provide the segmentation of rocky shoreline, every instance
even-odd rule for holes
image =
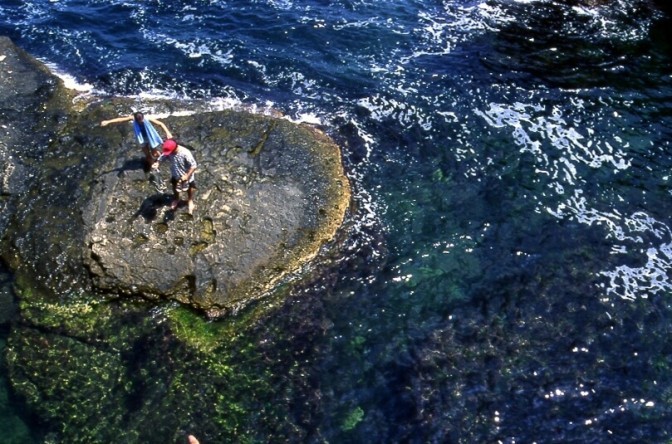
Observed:
[[[137,105],[132,99],[106,98],[73,107],[71,93],[63,88],[59,80],[6,39],[0,41],[3,69],[10,73],[0,84],[0,96],[5,104],[1,115],[4,132],[0,155],[3,172],[2,258],[26,281],[36,282],[41,291],[56,294],[90,288],[112,294],[174,299],[215,315],[224,315],[269,292],[282,279],[300,269],[331,241],[344,219],[350,200],[349,184],[343,170],[338,146],[317,129],[282,119],[237,111],[208,112],[162,119],[182,143],[191,148],[199,163],[197,209],[193,216],[168,208],[170,192],[158,193],[148,181],[130,124],[100,128],[100,120],[133,113]],[[151,104],[152,108],[169,111],[176,103],[159,101]],[[163,175],[167,188],[169,173],[165,165]]]
[[[351,197],[338,146],[318,129],[279,118],[239,111],[175,113],[181,104],[168,101],[142,103],[130,98],[92,98],[82,101],[45,67],[6,38],[0,38],[0,161],[3,174],[0,186],[0,257],[3,268],[0,324],[10,331],[3,353],[13,394],[45,427],[48,442],[182,442],[186,432],[196,431],[210,442],[265,442],[283,437],[302,440],[298,419],[287,415],[293,399],[308,399],[312,391],[295,362],[320,328],[319,301],[302,299],[307,317],[282,316],[282,311],[298,309],[291,289],[314,278],[310,269],[328,267],[339,248],[341,228],[349,210]],[[170,210],[170,193],[157,191],[148,179],[130,124],[100,127],[100,121],[146,108],[157,112],[182,144],[190,148],[199,162],[195,214]],[[279,397],[274,375],[279,375],[307,394],[291,394],[288,387]],[[162,173],[166,186],[169,174],[166,167]]]

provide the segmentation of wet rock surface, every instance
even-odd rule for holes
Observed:
[[[56,110],[64,105],[57,102],[68,100],[68,94],[53,75],[42,65],[21,49],[17,47],[7,37],[0,37],[0,124],[0,210],[4,216],[0,220],[0,235],[5,231],[9,219],[8,215],[16,211],[16,197],[27,192],[36,175],[35,162],[43,154],[47,144],[59,122],[59,112]]]
[[[165,119],[165,123],[179,133],[179,140],[191,149],[199,164],[196,176],[198,188],[193,216],[182,206],[175,211],[171,210],[170,174],[167,162],[161,166],[161,182],[166,191],[157,193],[143,169],[135,146],[118,159],[116,164],[101,175],[93,189],[93,197],[84,211],[86,232],[84,257],[99,288],[143,295],[167,296],[204,309],[233,309],[251,299],[262,295],[287,274],[296,270],[330,240],[341,222],[349,199],[348,185],[342,175],[338,148],[324,136],[310,127],[299,127],[287,121],[230,111]],[[118,127],[98,131],[120,131],[122,141],[127,141],[131,131]],[[114,152],[120,151],[117,147],[108,147]]]
[[[19,283],[31,281],[31,290],[52,295],[93,290],[112,295],[138,295],[148,298],[171,298],[217,315],[229,313],[262,296],[314,257],[333,237],[342,222],[350,200],[349,184],[343,173],[339,148],[319,130],[277,118],[238,111],[207,112],[171,117],[175,104],[155,101],[151,107],[168,116],[162,119],[182,145],[191,149],[199,165],[196,175],[198,187],[193,216],[182,207],[172,211],[168,161],[160,167],[164,192],[156,190],[143,166],[142,154],[134,139],[131,122],[100,127],[99,122],[138,110],[138,104],[130,99],[113,99],[73,104],[72,98],[55,77],[6,39],[0,39],[3,70],[18,73],[0,80],[1,113],[3,140],[0,150],[0,162],[5,173],[3,179],[3,258],[17,273]]]
[[[163,102],[139,103],[131,99],[82,100],[8,39],[0,38],[0,169],[3,173],[0,195],[0,328],[10,329],[6,345],[0,344],[13,394],[44,427],[45,442],[181,442],[192,429],[209,442],[272,442],[307,441],[303,415],[290,414],[297,398],[310,400],[312,389],[295,360],[307,351],[320,331],[319,299],[294,295],[331,265],[341,246],[337,235],[350,201],[349,186],[342,169],[339,148],[319,130],[280,119],[237,111],[203,112],[204,105]],[[184,209],[170,210],[169,164],[161,165],[163,192],[156,190],[143,166],[143,156],[135,141],[130,122],[100,127],[100,122],[134,110],[155,111],[198,162],[196,208],[192,216]],[[279,390],[277,374],[294,383]],[[300,317],[286,314],[303,306]]]

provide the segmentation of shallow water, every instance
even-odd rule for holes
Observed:
[[[667,18],[644,1],[613,1],[601,6],[569,6],[553,1],[406,1],[394,4],[369,1],[136,2],[79,0],[35,1],[0,4],[0,30],[91,95],[128,95],[142,97],[206,98],[214,109],[243,105],[260,110],[278,109],[294,120],[317,122],[343,146],[345,164],[354,187],[357,211],[345,225],[349,237],[335,285],[314,284],[302,296],[320,299],[323,329],[311,332],[300,367],[314,386],[313,413],[297,410],[312,438],[340,442],[663,442],[670,439],[669,329],[672,255],[670,224],[670,137],[672,133],[672,67]],[[289,308],[277,325],[302,326]]]

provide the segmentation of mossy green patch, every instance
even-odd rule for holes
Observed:
[[[363,409],[358,406],[349,413],[346,417],[341,427],[342,431],[349,431],[354,429],[363,419],[365,414]]]
[[[208,320],[201,314],[190,308],[176,304],[172,305],[165,310],[165,314],[170,323],[173,333],[182,341],[200,351],[206,353],[211,352],[223,345],[230,345],[237,341],[243,340],[239,338],[248,333],[250,329],[283,300],[286,296],[289,288],[285,286],[279,286],[273,293],[268,295],[262,302],[249,305],[235,315],[219,320]]]
[[[56,432],[61,439],[72,442],[112,442],[122,437],[126,442],[175,441],[183,431],[195,427],[215,442],[266,442],[262,435],[283,421],[283,407],[268,401],[273,398],[272,371],[255,345],[256,341],[241,333],[231,338],[226,322],[207,322],[188,310],[173,308],[166,309],[180,322],[171,322],[159,312],[153,314],[132,310],[118,310],[118,302],[90,304],[79,302],[70,304],[34,305],[29,308],[37,313],[33,318],[41,328],[18,327],[12,332],[7,356],[14,386],[43,419],[56,425]],[[82,334],[92,326],[100,329],[94,337],[63,336],[50,330]],[[88,319],[98,314],[104,318],[114,312],[116,321]],[[53,317],[42,313],[48,309],[53,312]],[[189,342],[182,342],[181,337],[190,338]]]
[[[170,322],[174,334],[192,347],[203,352],[210,352],[227,340],[231,330],[226,323],[218,322],[208,322],[203,316],[188,308],[180,306],[174,306],[166,310],[166,314]]]

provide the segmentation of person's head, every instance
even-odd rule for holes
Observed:
[[[173,139],[167,139],[163,144],[163,150],[162,148],[163,155],[169,155],[173,154],[176,151],[178,143]]]
[[[144,116],[142,112],[135,112],[133,116],[135,121],[139,123],[143,122],[144,118]]]

